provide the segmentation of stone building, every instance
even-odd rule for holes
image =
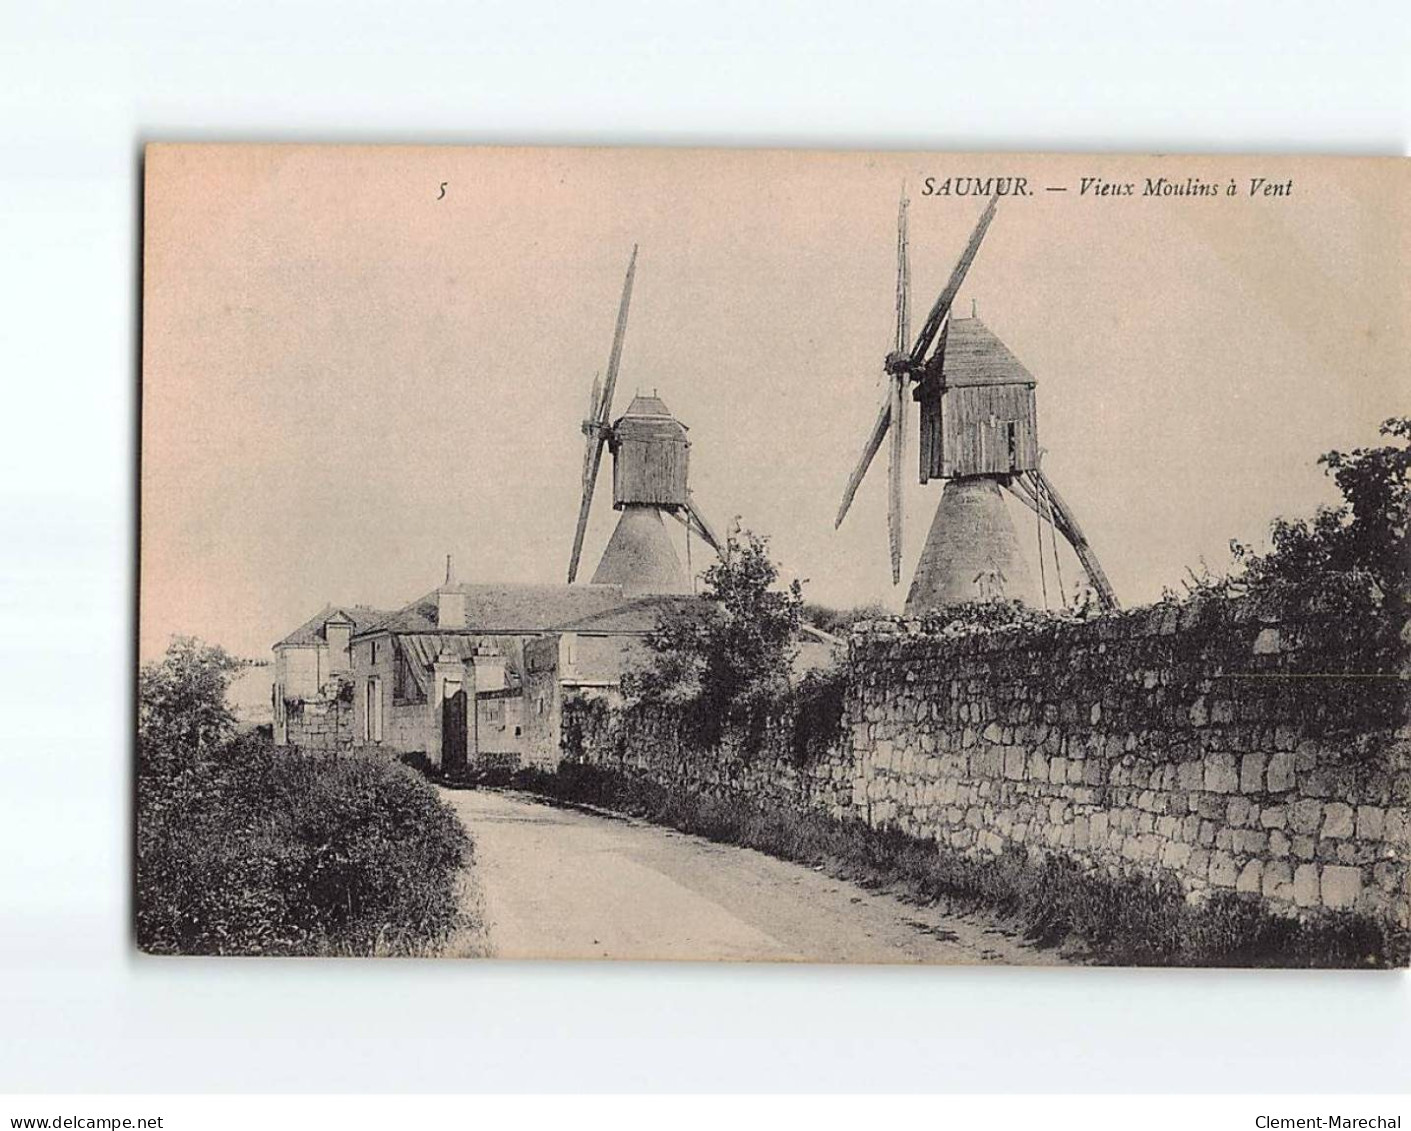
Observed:
[[[361,605],[337,607],[330,604],[273,646],[274,668],[271,695],[275,744],[324,745],[325,732],[335,735],[338,725],[338,704],[342,677],[347,677],[351,671],[350,643],[353,633],[367,628],[390,614]]]
[[[563,707],[569,700],[600,698],[615,706],[621,702],[621,677],[633,668],[645,665],[649,658],[647,635],[657,626],[664,612],[673,611],[696,599],[688,597],[653,595],[633,598],[616,607],[562,625],[527,642],[524,648],[524,763],[546,769],[554,769],[560,759]]]
[[[376,747],[396,754],[425,755],[431,765],[451,771],[532,766],[553,770],[560,758],[563,707],[569,700],[598,698],[620,704],[622,675],[650,661],[647,638],[665,615],[696,604],[698,597],[674,594],[635,594],[617,585],[458,584],[446,584],[395,612],[329,606],[276,645],[276,744],[319,748]],[[805,625],[796,648],[795,675],[836,662],[845,651],[845,641]]]
[[[632,596],[616,585],[447,584],[351,635],[351,745],[371,746],[397,753],[425,755],[431,764],[448,773],[535,763],[552,769],[558,761],[557,720],[565,687],[615,693],[624,670],[647,653],[646,636],[655,628],[662,612],[693,597]]]

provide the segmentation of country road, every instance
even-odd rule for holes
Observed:
[[[1056,963],[1059,956],[1021,942],[1012,930],[979,917],[946,915],[752,850],[723,845],[637,820],[549,805],[525,794],[488,790],[442,790],[442,795],[464,822],[475,842],[473,878],[467,892],[468,908],[485,923],[479,943],[451,949],[452,954],[489,954],[505,958],[582,958],[895,963]]]

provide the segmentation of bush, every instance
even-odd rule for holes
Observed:
[[[469,841],[454,814],[413,770],[373,755],[274,748],[265,736],[233,737],[223,698],[231,661],[223,652],[186,639],[175,643],[163,662],[144,668],[140,684],[136,863],[138,944],[148,952],[190,954],[401,954],[422,952],[444,939],[459,922],[456,879],[469,854]]]
[[[791,750],[795,764],[802,768],[813,763],[819,756],[841,740],[843,733],[848,677],[848,671],[843,664],[836,665],[807,672],[791,692],[792,724]]]
[[[1033,609],[1017,601],[990,600],[955,603],[927,613],[921,618],[924,631],[950,637],[984,635],[999,631],[1035,631],[1058,624],[1075,623],[1086,618],[1095,611],[1085,606],[1081,611]]]
[[[1334,479],[1345,502],[1338,506],[1321,508],[1312,521],[1277,519],[1271,528],[1272,549],[1262,556],[1237,543],[1231,546],[1244,568],[1243,583],[1254,589],[1267,588],[1301,595],[1298,591],[1316,587],[1332,575],[1355,576],[1393,613],[1405,613],[1408,595],[1408,561],[1406,540],[1411,513],[1411,418],[1390,418],[1380,426],[1381,435],[1395,442],[1374,448],[1360,448],[1348,453],[1328,451],[1318,461]]]
[[[146,777],[140,781],[137,859],[138,944],[148,952],[192,954],[331,954],[416,953],[445,938],[458,922],[456,875],[468,857],[468,841],[460,824],[425,781],[408,768],[372,755],[279,749],[254,739],[234,742],[222,759],[202,763],[176,775]]]

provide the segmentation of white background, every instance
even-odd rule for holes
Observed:
[[[1411,32],[1405,3],[965,4],[697,3],[342,3],[4,4],[0,13],[0,749],[0,1090],[826,1089],[1374,1091],[1411,1088],[1411,981],[1404,975],[1191,972],[943,970],[144,960],[127,936],[139,145],[150,138],[791,145],[1017,149],[1404,153],[1411,130]]]

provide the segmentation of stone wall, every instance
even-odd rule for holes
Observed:
[[[417,753],[424,754],[433,747],[434,720],[428,705],[423,701],[404,701],[392,697],[390,709],[384,718],[384,744],[389,750],[400,753]]]
[[[993,855],[1017,847],[1034,854],[1057,850],[1106,871],[1174,874],[1194,900],[1219,889],[1244,893],[1287,915],[1350,909],[1407,926],[1410,907],[1411,738],[1404,681],[1363,672],[1334,625],[1284,624],[1246,604],[1209,601],[1184,606],[1166,605],[1080,622],[974,632],[926,632],[914,621],[862,625],[850,640],[844,738],[799,768],[780,727],[772,728],[756,753],[746,756],[734,737],[705,755],[682,742],[674,719],[642,710],[566,715],[563,742],[567,755],[706,793],[733,792],[902,829],[966,855]]]
[[[691,739],[691,727],[676,710],[659,707],[612,708],[600,699],[568,698],[562,706],[562,750],[566,758],[712,797],[738,796],[758,803],[837,811],[850,806],[854,788],[852,759],[844,743],[835,744],[804,759],[796,758],[792,745],[792,728],[786,715],[770,719],[754,736],[728,731],[717,746],[703,752]]]
[[[353,705],[350,701],[336,700],[322,700],[302,701],[294,700],[285,704],[285,731],[288,745],[311,749],[347,749],[354,744],[354,716]]]
[[[852,641],[854,806],[866,820],[929,836],[962,852],[997,853],[1012,845],[1058,850],[1107,869],[1170,869],[1191,894],[1226,888],[1259,897],[1279,912],[1353,909],[1406,924],[1411,900],[1407,866],[1411,757],[1402,683],[1350,671],[1349,656],[1325,645],[1329,626],[1282,624],[1244,604],[1210,601],[1185,607],[1162,606],[1080,624],[952,637],[923,634],[916,625],[875,625]]]

